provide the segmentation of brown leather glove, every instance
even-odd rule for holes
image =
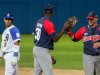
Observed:
[[[52,63],[53,65],[56,64],[56,60],[52,55],[51,60],[52,58]]]
[[[67,22],[68,22],[69,25],[68,25],[66,30],[69,31],[78,23],[78,18],[74,16],[75,17],[70,17]]]
[[[68,20],[69,25],[70,23],[70,26],[74,27],[78,22],[78,18],[74,16],[72,18],[71,16]]]

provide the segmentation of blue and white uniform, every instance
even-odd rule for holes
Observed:
[[[15,45],[14,44],[15,42],[20,40],[20,34],[19,30],[16,26],[12,25],[11,26],[5,29],[2,35],[2,38],[1,49],[4,53],[5,67],[5,75],[17,75],[17,69],[18,65],[14,66],[11,65],[11,62],[14,55],[14,47]],[[18,52],[18,54],[19,54],[19,53]],[[18,57],[19,59],[19,56]]]

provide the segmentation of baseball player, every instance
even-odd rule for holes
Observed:
[[[44,13],[44,16],[37,21],[35,28],[34,34],[35,38],[34,36],[34,41],[35,45],[33,49],[34,61],[34,75],[42,75],[42,73],[43,71],[45,75],[53,75],[53,69],[51,57],[50,53],[51,52],[49,51],[54,49],[54,45],[53,43],[59,40],[59,39],[62,35],[66,28],[68,23],[66,22],[63,27],[59,33],[55,33],[57,32],[55,31],[53,22],[50,21],[50,19],[53,14],[53,9],[52,5],[48,4],[44,7],[43,15]]]
[[[20,41],[20,34],[19,29],[15,26],[13,24],[14,18],[12,14],[13,13],[7,12],[4,17],[4,22],[6,26],[6,28],[3,33],[2,36],[2,40],[0,53],[0,57],[4,57],[5,63],[5,75],[18,75],[17,71],[18,67],[19,53],[20,45],[19,47]]]
[[[72,40],[72,41],[76,42],[82,39],[82,40],[84,44],[84,51],[83,58],[83,62],[85,73],[85,75],[100,75],[100,26],[98,23],[97,25],[98,18],[97,14],[93,11],[92,11],[88,14],[87,19],[88,25],[86,26],[84,26],[78,30],[75,34],[71,31],[71,28],[70,30],[68,26],[67,29],[68,32],[66,33],[68,33]]]

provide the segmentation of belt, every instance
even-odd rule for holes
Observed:
[[[99,56],[100,54],[100,53],[96,52],[93,56]]]
[[[94,56],[99,56],[100,54],[100,53],[95,52],[97,53],[93,54],[90,55]]]
[[[95,54],[86,54],[88,55],[95,56],[99,56],[100,54],[100,53],[96,52]]]
[[[6,55],[7,54],[11,52],[5,52],[2,54]]]

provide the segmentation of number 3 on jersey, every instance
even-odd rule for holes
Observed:
[[[36,33],[35,38],[38,42],[39,41],[41,33],[41,29],[40,28],[36,28]]]

